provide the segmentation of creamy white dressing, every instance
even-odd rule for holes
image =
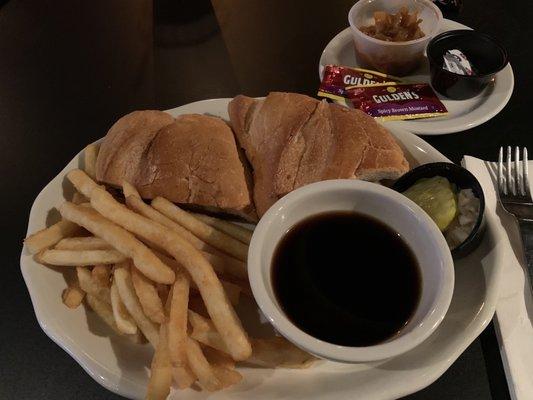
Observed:
[[[471,189],[462,189],[457,196],[457,216],[447,228],[444,234],[445,237],[450,249],[453,249],[465,241],[472,231],[479,215],[480,206],[480,202]]]

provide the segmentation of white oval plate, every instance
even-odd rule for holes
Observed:
[[[452,133],[467,130],[479,125],[491,119],[501,111],[510,99],[514,86],[514,77],[512,68],[509,63],[503,70],[496,75],[495,83],[491,84],[479,95],[471,99],[463,100],[452,100],[438,94],[450,114],[442,117],[414,120],[385,122],[385,126],[402,128],[420,135],[438,135]],[[319,63],[319,75],[322,80],[324,66],[331,64],[347,66],[358,66],[354,51],[350,28],[346,28],[334,37],[323,50]],[[428,62],[425,60],[422,67],[411,75],[405,77],[405,81],[416,82],[424,82],[429,83],[430,79]],[[440,32],[461,29],[472,29],[466,26],[444,18]]]
[[[495,216],[488,212],[486,236],[477,251],[456,264],[456,278],[454,295],[447,315],[436,331],[417,348],[396,358],[376,363],[351,365],[323,361],[308,370],[278,370],[244,367],[240,369],[244,376],[244,380],[233,388],[216,393],[198,392],[193,390],[173,391],[171,398],[188,400],[209,398],[215,400],[245,399],[338,400],[357,397],[365,400],[398,398],[422,389],[437,379],[481,332],[492,318],[497,298],[497,288],[500,277],[501,254],[493,226]],[[62,304],[60,295],[66,285],[62,274],[37,264],[23,247],[20,261],[22,273],[30,294],[38,322],[47,335],[74,358],[96,381],[108,389],[125,397],[139,399],[144,397],[152,351],[148,345],[140,346],[111,334],[105,325],[82,307],[71,311]],[[29,215],[28,234],[43,228],[58,216],[54,209],[70,196],[65,191],[64,183],[66,172],[83,164],[80,152],[37,196]],[[399,141],[412,165],[449,160],[420,138],[402,129],[392,127],[391,131]],[[206,113],[228,119],[227,106],[230,99],[212,99],[193,103],[168,111],[175,116],[186,113]],[[260,316],[256,306],[244,303],[240,308],[244,313],[243,322],[252,335],[272,334],[272,329]]]

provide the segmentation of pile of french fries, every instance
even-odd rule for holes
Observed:
[[[74,309],[84,302],[111,328],[110,333],[124,336],[140,344],[149,343],[155,348],[146,399],[166,399],[173,384],[180,390],[196,385],[208,391],[221,390],[237,383],[243,378],[235,368],[236,362],[244,361],[267,367],[305,368],[315,360],[312,356],[279,337],[268,339],[249,339],[234,308],[242,296],[252,296],[247,280],[246,257],[252,232],[238,225],[211,217],[187,212],[166,199],[158,197],[149,204],[145,203],[133,185],[123,182],[124,201],[116,198],[94,180],[97,146],[89,145],[85,152],[85,169],[69,171],[67,178],[77,191],[71,201],[63,203],[59,208],[62,218],[59,222],[26,238],[25,246],[40,264],[76,269],[76,278],[62,293],[63,304]]]

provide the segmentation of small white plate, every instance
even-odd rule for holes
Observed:
[[[439,97],[449,111],[448,115],[442,117],[402,121],[392,121],[384,123],[389,127],[395,127],[402,128],[421,135],[438,135],[452,133],[467,130],[479,125],[489,120],[500,112],[508,102],[512,94],[514,86],[514,79],[512,67],[509,63],[505,68],[496,75],[495,83],[491,84],[479,95],[473,98],[465,100],[452,100],[439,95]],[[355,56],[350,28],[346,28],[334,37],[328,44],[322,53],[319,63],[319,75],[322,80],[324,66],[329,64],[347,66],[358,66],[357,60]],[[412,82],[424,82],[429,83],[430,79],[428,63],[425,59],[421,68],[403,79]],[[440,32],[461,29],[472,29],[466,26],[444,18]]]
[[[270,369],[246,367],[239,368],[244,377],[242,382],[229,389],[214,393],[189,390],[172,392],[171,398],[183,400],[233,400],[266,400],[279,399],[302,400],[340,400],[351,398],[370,400],[384,400],[399,398],[426,387],[443,374],[492,319],[498,295],[502,258],[494,228],[495,215],[490,210],[486,215],[487,229],[483,242],[475,252],[455,264],[455,288],[451,304],[445,318],[432,335],[416,348],[400,356],[380,362],[357,364],[344,364],[324,361],[307,370]],[[38,322],[46,334],[77,361],[96,381],[108,389],[128,398],[142,399],[145,393],[152,350],[149,345],[136,345],[115,335],[92,313],[87,313],[83,306],[71,311],[61,303],[61,292],[67,286],[61,273],[37,264],[23,247],[20,261],[22,273],[29,292]],[[72,194],[65,193],[65,174],[83,164],[81,151],[69,163],[37,196],[29,214],[28,234],[38,231],[57,219],[56,208]],[[422,139],[402,129],[391,127],[390,131],[397,138],[412,166],[433,162],[449,160]],[[167,111],[175,116],[187,113],[205,113],[228,119],[227,106],[230,99],[212,99],[193,103]],[[247,303],[240,305],[244,324],[253,336],[272,333],[272,327],[260,316],[257,307]],[[358,252],[354,247],[354,258]]]

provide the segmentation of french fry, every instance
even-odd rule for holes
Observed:
[[[182,367],[187,365],[187,357],[186,353],[187,335],[188,308],[189,292],[189,278],[183,273],[178,273],[175,281],[169,295],[170,304],[169,311],[169,351],[170,357],[173,367]]]
[[[130,268],[132,283],[145,315],[154,322],[158,324],[165,322],[166,318],[164,313],[163,304],[158,294],[156,286],[135,268]]]
[[[133,259],[135,266],[146,276],[155,282],[171,284],[174,280],[174,272],[159,259],[145,245],[124,229],[91,209],[89,209],[66,202],[60,207],[60,211],[64,218],[78,223],[97,236],[102,238],[120,252],[125,255]]]
[[[221,337],[219,333],[215,329],[214,331],[208,330],[210,331],[193,330],[189,336],[204,345],[211,347],[222,352],[229,353],[228,349]]]
[[[100,145],[95,143],[87,145],[84,151],[84,170],[91,178],[96,179],[96,162]]]
[[[201,253],[204,257],[211,265],[216,273],[222,275],[228,275],[232,276],[240,281],[242,278],[247,279],[247,269],[246,264],[229,256],[225,255],[221,256],[217,254],[213,254],[201,251]],[[176,271],[181,269],[182,267],[176,260],[156,250],[152,249],[153,252],[166,264],[171,267]]]
[[[190,243],[206,257],[213,267],[218,273],[228,273],[244,279],[248,279],[246,264],[239,260],[220,252],[195,236],[192,233],[144,202],[134,187],[124,180],[123,185],[123,191],[126,196],[127,193],[126,202],[127,206],[132,210],[137,212],[145,217],[166,227],[172,230]]]
[[[77,308],[82,302],[86,293],[77,285],[69,285],[62,293],[62,300],[64,304],[68,307],[72,309]]]
[[[101,286],[110,287],[111,285],[110,276],[111,278],[111,268],[108,266],[100,264],[96,264],[93,268],[91,272],[92,278]]]
[[[199,344],[193,339],[188,337],[186,349],[188,362],[191,369],[198,378],[199,384],[208,391],[215,391],[221,389],[222,385],[218,378],[215,375],[209,363],[203,354]]]
[[[191,213],[193,216],[206,224],[227,234],[240,241],[245,244],[250,244],[253,232],[250,230],[236,224],[214,217],[202,214],[196,213]]]
[[[315,362],[316,358],[310,354],[300,349],[282,337],[275,337],[267,339],[251,339],[253,351],[251,357],[245,362],[265,367],[274,368],[278,367],[296,369],[300,369],[307,368]],[[193,329],[190,335],[191,337],[204,345],[220,351],[224,353],[229,353],[219,334],[214,327],[210,320],[190,310],[189,311],[189,321]]]
[[[158,257],[167,265],[173,268],[176,274],[185,273],[189,276],[186,270],[174,259],[156,250],[151,249],[157,257]],[[168,286],[163,285],[157,288],[159,294],[162,302],[166,302],[164,300],[168,294]],[[189,280],[190,289],[196,293],[198,293],[198,289],[195,283]],[[221,282],[222,286],[224,283],[222,280]]]
[[[235,362],[228,354],[208,346],[202,345],[202,350],[205,356],[209,363],[213,366],[217,366],[228,369],[235,369]]]
[[[236,305],[239,303],[241,288],[237,285],[231,282],[220,279],[220,282],[223,287],[228,299],[232,305]],[[198,287],[192,282],[191,288],[194,293],[199,293]]]
[[[235,279],[235,277],[233,276],[225,275],[224,278],[225,281],[230,282],[235,285],[239,287],[240,289],[241,294],[246,296],[253,299],[253,295],[250,284],[248,280],[239,279]]]
[[[127,181],[123,181],[122,186],[124,196],[128,207],[142,215],[171,229],[174,230],[182,236],[197,248],[201,250],[204,246],[209,247],[206,243],[200,240],[189,231],[165,216],[144,202],[136,188]]]
[[[141,197],[139,193],[133,185],[128,182],[129,181],[124,180],[122,183],[122,187],[124,196],[126,199],[131,196],[141,199]]]
[[[169,228],[193,245],[195,249],[200,250],[204,256],[219,274],[226,273],[233,275],[239,278],[248,279],[248,272],[245,263],[219,251],[198,238],[179,224],[175,222],[144,202],[135,188],[127,182],[125,180],[122,184],[122,189],[125,196],[127,193],[126,202],[127,206],[131,209],[151,220]]]
[[[274,337],[269,339],[251,339],[253,351],[251,357],[245,361],[255,365],[270,368],[278,368],[301,369],[307,368],[315,362],[316,358],[310,354],[300,349],[282,337]],[[209,320],[189,310],[189,321],[193,327],[190,337],[203,344],[224,353],[229,353],[219,334]]]
[[[175,273],[181,272],[186,270],[175,260],[175,259],[159,251],[152,248],[152,250],[154,253],[161,261],[167,265],[172,268]]]
[[[247,258],[248,248],[245,244],[224,233],[219,231],[199,220],[169,201],[161,197],[156,197],[151,203],[152,207],[190,231],[196,236],[212,246],[242,261],[246,261]]]
[[[193,330],[210,331],[216,332],[216,328],[214,326],[212,322],[209,318],[205,317],[194,311],[188,309],[188,320]]]
[[[204,374],[204,382],[200,381],[200,385],[210,391],[226,388],[235,384],[242,380],[242,375],[238,372],[234,370],[234,361],[228,356],[218,352],[225,360],[223,362],[219,359],[214,359],[207,357],[207,353],[213,355],[212,351],[217,351],[207,347],[201,349],[208,364],[206,364],[201,361],[193,359],[194,366],[201,369],[197,370],[199,374],[201,370]],[[216,382],[213,378],[213,374],[216,379]],[[206,368],[209,364],[209,369]]]
[[[210,320],[191,310],[189,310],[188,315],[189,322],[193,328],[190,337],[203,344],[225,353],[230,354],[229,350],[218,331],[215,328]]]
[[[202,254],[206,259],[213,267],[218,274],[228,274],[240,279],[248,279],[247,267],[245,263],[230,256],[208,253],[210,252],[202,252]]]
[[[159,245],[184,267],[198,287],[211,318],[213,322],[227,346],[233,358],[237,360],[243,360],[249,357],[251,353],[251,346],[246,334],[212,267],[194,247],[175,232],[130,210],[118,202],[107,192],[99,186],[80,170],[70,171],[67,176],[79,191],[89,198],[94,209],[110,220],[143,239]],[[112,242],[102,235],[96,235],[102,237],[110,243]],[[169,269],[172,273],[174,281],[174,273]]]
[[[76,271],[79,284],[80,288],[87,293],[105,303],[111,304],[111,299],[110,290],[107,286],[103,286],[93,279],[91,272],[85,267],[76,267]]]
[[[165,400],[169,394],[172,381],[172,371],[168,351],[167,324],[161,324],[158,344],[154,356],[152,360],[151,369],[146,398],[148,400]]]
[[[112,310],[117,327],[122,333],[132,335],[136,335],[138,331],[137,325],[127,310],[121,298],[117,287],[115,282],[113,280],[110,290],[110,294]]]
[[[88,293],[85,297],[89,305],[101,319],[117,333],[121,335],[122,333],[118,328],[114,319],[111,307],[108,303],[102,301],[96,297]]]
[[[39,263],[58,266],[66,266],[70,267],[77,266],[88,266],[96,264],[112,264],[119,263],[125,260],[126,258],[123,254],[116,250],[84,250],[80,251],[72,250],[64,250],[48,249],[42,251],[35,256],[35,258]]]
[[[148,343],[148,341],[141,331],[139,330],[138,328],[136,334],[131,335],[127,335],[128,339],[132,341],[133,343],[138,344],[144,344]]]
[[[240,382],[243,378],[241,374],[235,370],[229,369],[221,366],[215,365],[211,365],[212,370],[214,374],[219,381],[221,385],[221,389],[227,388],[231,386]]]
[[[62,220],[49,227],[35,233],[27,237],[24,241],[24,243],[30,254],[36,254],[45,249],[54,245],[64,238],[73,235],[79,231],[81,227],[70,221]]]
[[[101,250],[114,249],[111,245],[104,240],[98,237],[92,236],[86,237],[73,237],[65,238],[60,241],[56,244],[54,248],[58,250]]]
[[[83,203],[87,203],[88,201],[88,199],[80,193],[78,192],[74,192],[71,202],[78,205]]]
[[[174,379],[179,388],[183,389],[191,386],[196,380],[196,376],[192,371],[188,365],[186,349],[187,341],[187,312],[189,296],[189,279],[185,271],[176,273],[176,279],[170,291],[167,303],[169,318],[168,323],[169,351],[173,372]]]
[[[240,298],[240,289],[232,284],[228,282],[224,281],[221,280],[221,284],[223,285],[224,289],[226,292],[228,299],[232,305],[236,306],[239,302]],[[192,286],[192,292],[196,294],[199,293],[197,288],[196,286]],[[231,285],[229,291],[226,288],[226,284]],[[202,305],[203,304],[203,300],[199,296],[198,299],[202,301]],[[205,306],[201,308],[202,311],[205,310]]]
[[[187,317],[191,326],[194,329],[192,330],[210,331],[216,332],[217,331],[215,327],[209,318],[205,317],[194,311],[190,310],[187,313]]]
[[[195,236],[189,231],[144,202],[138,195],[138,192],[137,195],[131,195],[126,198],[126,204],[131,210],[135,211],[149,219],[162,225],[174,231],[190,243],[197,249],[207,251],[212,250],[212,247]],[[123,186],[125,193],[132,193],[131,185],[128,186]],[[122,184],[126,185],[126,183]]]
[[[242,291],[241,287],[233,282],[227,281],[220,279],[220,282],[225,290],[229,300],[232,305],[238,304],[240,292]],[[185,272],[187,271],[175,260],[155,250],[153,250],[156,255],[167,265],[172,267],[176,273]],[[190,287],[194,293],[199,293],[199,289],[194,282],[190,282]],[[160,293],[160,297],[163,302],[166,297],[165,295]],[[158,293],[161,290],[165,290],[167,286],[163,286],[160,290],[158,287]]]
[[[158,329],[157,325],[147,318],[144,314],[140,303],[135,292],[131,278],[129,261],[116,266],[114,272],[114,281],[116,284],[120,297],[126,308],[134,320],[136,324],[151,344],[156,348],[158,343],[159,337]]]
[[[185,389],[190,387],[197,379],[197,378],[188,365],[188,364],[182,367],[172,367],[172,374],[175,382],[179,389]]]
[[[300,369],[306,368],[313,364],[317,359],[310,354],[300,349],[282,337],[274,337],[267,339],[252,339],[252,344],[253,350],[252,357],[247,362],[265,367],[274,368],[279,367],[283,368]]]

